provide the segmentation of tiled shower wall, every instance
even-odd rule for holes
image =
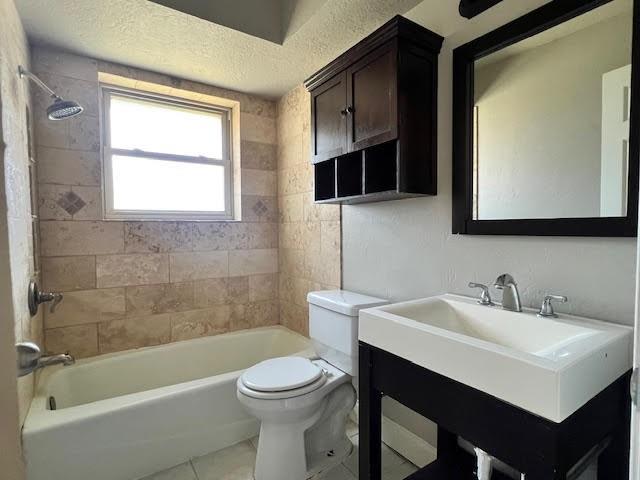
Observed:
[[[280,216],[280,242],[279,246],[280,272],[279,290],[280,296],[281,323],[286,326],[303,334],[308,334],[308,307],[306,297],[308,291],[341,288],[341,211],[338,205],[318,205],[313,203],[313,168],[310,162],[310,95],[303,86],[298,86],[278,101],[278,200]]]
[[[48,84],[63,96],[79,101],[85,108],[83,115],[63,122],[48,122],[42,114],[49,100],[43,95],[34,95],[34,109],[39,112],[36,125],[41,249],[44,288],[64,293],[64,300],[54,313],[45,312],[46,349],[51,352],[68,351],[81,357],[279,323],[278,296],[278,226],[276,172],[276,106],[274,102],[239,93],[102,62],[36,46],[32,52],[33,70]],[[102,221],[98,76],[99,71],[115,73],[129,78],[162,86],[160,91],[172,96],[178,89],[226,98],[240,103],[242,222],[140,222]]]
[[[35,176],[32,171],[30,140],[30,117],[36,117],[39,112],[32,113],[29,96],[30,88],[28,81],[21,79],[18,74],[19,65],[29,67],[29,53],[27,39],[13,2],[0,2],[0,122],[0,153],[2,172],[0,176],[0,214],[7,216],[0,223],[0,228],[8,241],[8,251],[1,253],[9,258],[9,270],[2,269],[3,295],[11,291],[11,299],[3,298],[4,306],[1,321],[12,321],[16,342],[29,341],[40,343],[42,338],[42,315],[30,316],[27,306],[27,289],[29,281],[35,274],[35,261],[32,231],[33,227],[32,210],[31,178]],[[18,401],[21,425],[29,407],[33,391],[33,374],[18,379]],[[8,299],[12,307],[6,304]],[[11,374],[16,375],[12,367]]]

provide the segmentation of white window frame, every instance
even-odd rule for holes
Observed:
[[[231,108],[208,104],[142,91],[100,84],[102,116],[102,138],[101,147],[104,220],[128,220],[223,221],[234,220],[233,203],[233,158],[231,149],[232,129]],[[132,157],[211,165],[224,166],[225,211],[193,211],[143,210],[114,210],[112,160],[113,155],[122,155]],[[222,115],[222,158],[216,158],[149,152],[136,149],[132,150],[111,148],[110,133],[110,101],[112,96],[128,97],[160,104],[164,104],[219,114]]]

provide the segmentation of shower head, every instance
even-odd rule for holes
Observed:
[[[58,97],[59,98],[54,99],[54,103],[47,108],[47,115],[50,120],[61,120],[75,116],[79,114],[83,111],[83,107],[76,102],[62,99]]]
[[[79,114],[83,111],[83,107],[76,102],[62,99],[62,97],[58,95],[34,74],[26,70],[21,66],[19,66],[19,74],[21,78],[26,77],[32,81],[48,94],[53,100],[53,104],[47,108],[47,115],[50,120],[61,120],[73,117]]]

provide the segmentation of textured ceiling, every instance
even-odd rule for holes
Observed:
[[[54,45],[64,49],[96,58],[120,63],[219,86],[276,98],[282,95],[396,14],[404,14],[421,2],[417,0],[329,0],[279,45],[145,0],[15,0],[25,27],[32,41]],[[457,2],[450,0],[425,0],[432,10],[421,13],[425,24],[450,28],[451,21],[458,21]],[[259,19],[263,12],[253,11]]]

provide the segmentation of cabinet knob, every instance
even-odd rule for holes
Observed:
[[[340,111],[340,115],[344,117],[345,116],[347,115],[347,109],[344,109]]]
[[[352,106],[348,106],[346,109],[346,113],[349,114],[351,114],[355,112],[355,108]]]

